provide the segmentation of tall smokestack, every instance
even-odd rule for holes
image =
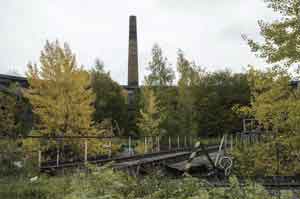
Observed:
[[[129,25],[129,39],[128,58],[128,86],[137,87],[138,87],[138,56],[137,37],[137,33],[136,16],[130,16]]]

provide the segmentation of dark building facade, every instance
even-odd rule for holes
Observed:
[[[28,82],[26,78],[24,77],[15,76],[9,75],[0,74],[0,91],[5,92],[10,92],[8,88],[10,85],[10,84],[14,83],[18,83],[20,86],[25,88],[28,87]]]

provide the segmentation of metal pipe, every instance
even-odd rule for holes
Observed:
[[[129,136],[128,145],[128,150],[130,157],[132,155],[131,152],[131,136]]]
[[[84,162],[87,163],[88,157],[87,153],[88,151],[88,143],[86,138],[85,140],[85,145],[84,158]]]
[[[220,143],[218,151],[217,156],[215,160],[215,166],[217,166],[219,159],[223,144],[224,140],[224,136],[223,136]]]
[[[151,152],[153,152],[153,137],[151,135],[150,140]]]
[[[160,152],[160,137],[158,135],[158,152]]]
[[[42,154],[41,150],[39,148],[38,153],[38,164],[39,170],[41,168]]]
[[[233,135],[231,133],[231,138],[230,145],[231,149],[230,147],[231,152],[233,149]]]
[[[145,144],[144,142],[144,153],[147,153],[148,151],[147,141],[147,137],[145,137],[144,140]]]
[[[109,152],[108,155],[110,159],[112,155],[112,141],[110,139],[109,144]]]
[[[59,148],[57,148],[57,152],[56,163],[57,168],[59,166],[60,152]]]

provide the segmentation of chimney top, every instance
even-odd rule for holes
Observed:
[[[128,58],[128,86],[132,86],[137,87],[138,85],[138,51],[137,36],[136,17],[131,15],[129,21],[129,39]]]

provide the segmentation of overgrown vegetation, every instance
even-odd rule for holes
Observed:
[[[246,74],[234,74],[228,70],[212,72],[208,72],[204,69],[186,58],[182,50],[178,50],[177,63],[177,71],[179,75],[178,85],[171,84],[174,80],[174,72],[163,55],[161,50],[158,45],[154,45],[152,52],[152,58],[149,67],[150,74],[145,77],[145,90],[153,90],[156,101],[156,108],[163,117],[159,118],[161,131],[169,135],[212,136],[216,136],[227,133],[234,133],[242,129],[242,118],[232,109],[236,106],[245,106],[250,104],[250,89],[247,80]],[[142,97],[141,99],[142,109],[147,106],[146,99]]]
[[[126,100],[127,94],[123,88],[116,82],[111,79],[109,72],[105,72],[104,67],[104,63],[97,59],[94,68],[90,71],[91,79],[91,85],[92,89],[96,96],[94,104],[95,110],[92,118],[98,128],[109,131],[106,135],[112,134],[120,136],[124,134],[128,130],[127,117],[128,112],[127,109],[127,104]]]
[[[300,150],[299,139],[299,125],[300,113],[299,108],[300,104],[299,97],[299,57],[300,53],[299,48],[300,42],[299,38],[300,4],[297,0],[286,1],[266,0],[267,5],[275,11],[282,15],[282,19],[269,23],[259,21],[261,34],[264,38],[264,42],[259,43],[245,37],[252,51],[256,52],[259,56],[264,58],[273,65],[265,70],[260,70],[250,66],[247,72],[247,77],[251,91],[251,105],[246,107],[242,107],[238,110],[249,117],[252,117],[258,120],[264,133],[263,136],[267,137],[264,143],[246,148],[241,148],[235,152],[239,172],[254,175],[292,175],[299,174],[299,155]],[[296,81],[292,81],[295,77]]]
[[[16,86],[0,91],[0,136],[10,137],[0,141],[0,198],[61,198],[65,199],[100,198],[132,198],[157,199],[161,198],[214,199],[243,198],[260,199],[272,198],[261,186],[248,182],[245,186],[241,186],[235,177],[231,177],[229,188],[204,187],[205,182],[188,176],[180,179],[171,179],[158,175],[150,176],[140,179],[106,168],[90,168],[90,172],[77,172],[71,175],[51,177],[47,176],[34,177],[36,173],[37,150],[41,149],[51,155],[54,150],[65,150],[65,144],[61,140],[41,141],[32,141],[22,140],[22,136],[30,134],[55,135],[98,135],[171,136],[191,136],[214,137],[227,133],[234,133],[241,130],[241,120],[246,117],[258,120],[263,139],[262,143],[251,145],[237,145],[232,153],[234,157],[234,173],[241,176],[300,175],[300,136],[299,132],[300,108],[299,82],[294,80],[300,77],[299,63],[300,57],[300,4],[298,0],[265,0],[268,6],[277,12],[281,13],[283,18],[271,23],[259,22],[261,34],[265,40],[261,44],[244,36],[251,49],[273,66],[263,70],[250,66],[245,74],[232,73],[228,70],[209,72],[186,57],[182,50],[178,50],[176,67],[179,77],[177,85],[175,81],[175,73],[159,45],[153,46],[148,75],[136,98],[135,110],[128,114],[128,95],[123,88],[111,79],[102,62],[97,61],[94,68],[88,71],[78,65],[74,56],[67,44],[62,48],[58,42],[51,43],[47,42],[40,56],[40,66],[29,64],[27,73],[29,88],[23,90]],[[89,141],[89,153],[100,155],[105,149],[103,143]],[[84,144],[67,141],[72,153],[80,157]],[[34,124],[24,121],[32,107]],[[144,144],[133,143],[140,153],[146,150]],[[119,139],[111,152],[120,150]],[[280,198],[291,198],[289,194]],[[151,151],[154,145],[151,139]]]
[[[32,120],[31,107],[27,99],[22,96],[21,92],[21,88],[16,84],[12,84],[0,93],[0,136],[7,136],[14,137],[23,136],[28,134],[32,126]]]
[[[264,188],[257,184],[248,182],[242,186],[235,177],[230,178],[229,188],[215,188],[196,178],[188,177],[181,179],[171,179],[157,175],[153,175],[142,179],[137,179],[120,172],[115,172],[108,168],[93,168],[93,173],[76,173],[69,176],[53,177],[49,178],[45,176],[39,177],[31,180],[27,177],[14,179],[4,179],[0,181],[0,198],[45,199],[45,198],[58,199],[81,199],[85,198],[89,199],[104,198],[127,199],[160,199],[164,198],[183,199],[233,199],[237,198],[254,199],[273,199]],[[292,198],[290,193],[285,193],[280,197],[284,199]]]

